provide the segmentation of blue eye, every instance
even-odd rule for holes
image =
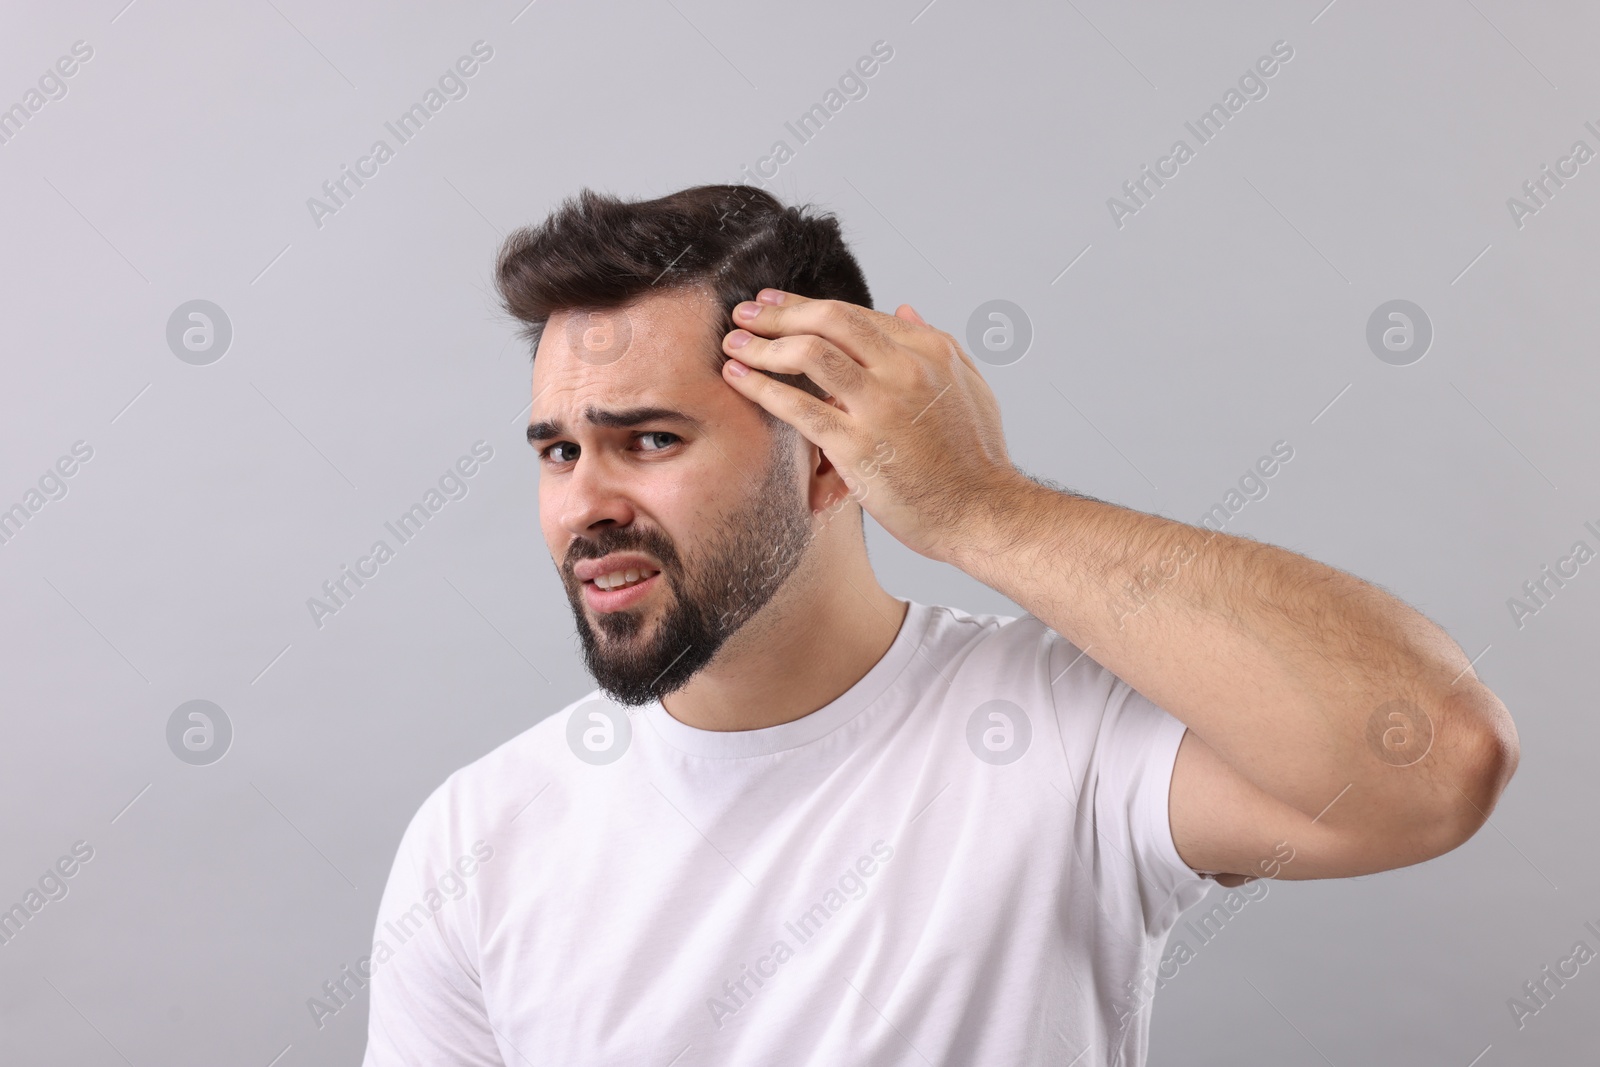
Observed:
[[[665,438],[669,439],[666,444],[661,445],[660,448],[648,448],[644,451],[654,451],[663,449],[668,447],[678,439],[678,435],[663,431],[649,431],[640,435],[640,439],[651,438]]]

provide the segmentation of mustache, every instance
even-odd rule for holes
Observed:
[[[680,562],[677,552],[669,539],[661,532],[612,527],[604,530],[595,538],[576,538],[569,544],[562,567],[564,573],[570,578],[575,578],[572,572],[577,562],[587,559],[597,559],[614,552],[637,551],[650,555],[661,563],[663,570],[675,569]]]

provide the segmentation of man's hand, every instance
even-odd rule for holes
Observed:
[[[842,301],[812,299],[764,288],[756,298],[733,309],[738,328],[724,337],[724,379],[740,393],[795,428],[828,458],[865,509],[906,547],[941,562],[955,563],[976,511],[1001,506],[1009,493],[1033,487],[1010,463],[1004,443],[998,403],[973,360],[949,334],[929,326],[908,304],[890,315]],[[831,396],[826,401],[762,374],[747,374],[746,367],[783,374],[803,374]]]
[[[1286,841],[1296,850],[1291,878],[1346,877],[1415,863],[1458,846],[1484,823],[1519,759],[1516,733],[1504,706],[1474,675],[1465,653],[1444,632],[1391,594],[1291,551],[1042,487],[1017,471],[1007,458],[996,400],[967,353],[905,305],[893,317],[853,305],[764,290],[724,341],[726,382],[817,444],[869,512],[900,541],[921,554],[955,566],[1004,594],[1189,728],[1174,766],[1170,804],[1173,839],[1181,857],[1194,869],[1253,877],[1258,861]],[[1391,749],[1387,728],[1397,707],[1405,722],[1427,726],[1421,752]],[[761,374],[739,374],[741,363],[774,373],[802,373],[831,394],[826,402]]]

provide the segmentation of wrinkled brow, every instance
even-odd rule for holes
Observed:
[[[700,422],[684,412],[659,406],[649,406],[611,411],[590,406],[584,410],[584,420],[592,425],[610,428],[625,428],[649,422],[663,422],[683,424],[701,429]],[[527,439],[531,445],[566,435],[567,431],[558,420],[548,419],[530,423],[527,430]]]

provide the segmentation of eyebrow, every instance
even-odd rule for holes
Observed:
[[[603,410],[590,406],[584,410],[584,419],[591,425],[613,428],[625,428],[649,422],[666,422],[692,426],[701,430],[701,423],[686,413],[673,409],[655,406],[639,407],[613,411]],[[527,429],[527,439],[530,445],[567,435],[566,431],[559,421],[549,419],[531,423]]]

